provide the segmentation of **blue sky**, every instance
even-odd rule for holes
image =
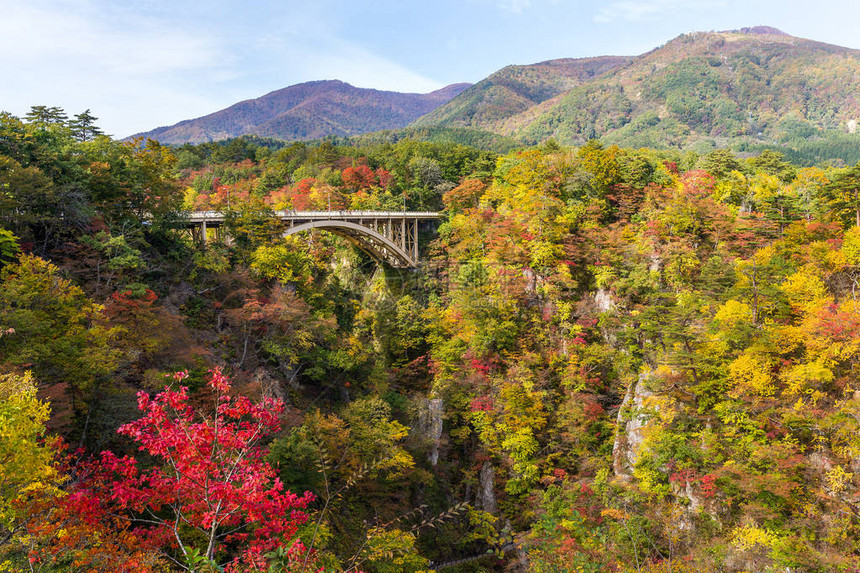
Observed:
[[[322,79],[340,79],[360,87],[424,93],[457,82],[476,82],[507,64],[527,64],[554,58],[641,54],[684,32],[733,29],[757,25],[775,26],[790,34],[859,49],[860,4],[855,0],[810,2],[794,0],[443,0],[415,2],[408,0],[243,0],[0,0],[0,109],[21,116],[33,105],[59,105],[72,114],[89,108],[107,132],[118,137],[214,112],[238,101],[301,82]]]

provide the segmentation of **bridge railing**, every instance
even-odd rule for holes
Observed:
[[[411,219],[431,220],[441,218],[441,213],[430,211],[352,211],[348,210],[334,211],[311,211],[277,210],[272,213],[277,218],[284,220],[293,220],[297,219],[306,220],[338,219],[342,220],[363,219],[400,219],[404,218]],[[214,223],[224,222],[225,214],[219,211],[191,211],[186,218],[187,224]]]

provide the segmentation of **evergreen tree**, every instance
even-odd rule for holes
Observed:
[[[103,131],[94,124],[98,118],[90,114],[90,108],[83,112],[75,115],[73,120],[69,121],[69,127],[71,128],[73,136],[79,141],[89,141],[100,135],[104,135]]]
[[[61,107],[51,106],[36,105],[31,107],[30,110],[25,116],[26,121],[29,123],[47,125],[65,125],[68,119],[66,112]]]
[[[856,226],[860,227],[860,162],[858,164],[835,177],[831,184],[824,189],[824,193],[833,212],[841,216],[847,221],[850,216]]]

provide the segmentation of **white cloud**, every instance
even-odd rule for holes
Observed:
[[[0,61],[0,104],[1,109],[21,115],[32,105],[60,105],[71,114],[88,108],[101,119],[99,123],[107,131],[120,136],[153,127],[152,118],[158,110],[162,117],[185,118],[182,114],[193,108],[211,109],[210,97],[193,96],[185,84],[191,71],[207,71],[213,75],[223,74],[230,59],[213,41],[165,21],[120,10],[112,12],[90,0],[33,0],[26,3],[0,0],[0,51],[4,56]]]
[[[600,9],[594,17],[594,21],[600,23],[607,23],[618,20],[631,21],[653,21],[674,12],[723,7],[727,4],[724,0],[622,0]]]
[[[531,0],[504,0],[500,3],[500,7],[504,10],[508,11],[515,14],[520,14],[525,9],[529,8],[531,5]]]
[[[293,60],[294,70],[311,79],[339,79],[355,86],[383,90],[421,93],[425,93],[444,87],[438,82],[416,73],[397,63],[344,40],[329,38],[324,45],[301,54]]]
[[[60,62],[94,64],[113,72],[119,71],[130,74],[152,74],[214,65],[221,61],[219,51],[212,41],[196,37],[193,33],[152,18],[127,16],[116,27],[94,14],[95,8],[79,1],[76,7],[85,9],[70,11],[67,3],[52,6],[48,3],[16,4],[5,7],[3,17],[0,21],[0,50],[20,62]]]
[[[539,8],[539,5],[557,5],[562,0],[471,0],[480,2],[481,4],[488,5],[501,12],[516,15],[521,14],[528,10]]]

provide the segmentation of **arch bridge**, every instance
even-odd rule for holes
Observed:
[[[416,211],[274,211],[274,217],[284,222],[286,226],[285,236],[313,229],[322,229],[344,237],[373,258],[396,268],[413,268],[419,265],[418,237],[420,225],[439,219],[441,215],[436,212]],[[190,213],[185,221],[196,241],[205,242],[211,236],[218,240],[223,237],[225,216],[221,211],[198,211]]]

